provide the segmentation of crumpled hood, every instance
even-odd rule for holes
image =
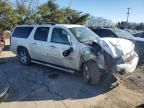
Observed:
[[[135,45],[130,41],[125,39],[115,38],[102,38],[98,40],[97,39],[97,43],[108,53],[114,58],[116,58],[126,55],[130,53],[134,50]]]

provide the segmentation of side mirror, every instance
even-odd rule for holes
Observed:
[[[64,51],[63,54],[64,57],[66,57],[70,55],[71,53],[72,51],[73,53],[73,48],[71,46],[69,49]]]

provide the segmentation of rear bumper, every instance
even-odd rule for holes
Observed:
[[[17,54],[17,48],[14,46],[10,46],[10,50],[14,53]]]

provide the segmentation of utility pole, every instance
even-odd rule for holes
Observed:
[[[69,9],[71,9],[72,0],[69,0]]]
[[[129,21],[130,9],[132,8],[127,8],[128,12],[127,13],[127,24]]]
[[[70,11],[72,2],[73,1],[69,0],[69,4],[68,9],[69,9],[68,13],[68,17],[67,18],[70,24],[71,24],[72,18],[71,13],[71,9]]]

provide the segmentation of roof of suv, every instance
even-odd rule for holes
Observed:
[[[70,24],[39,24],[41,25],[37,24],[32,24],[34,25],[19,25],[15,27],[24,27],[27,26],[32,27],[36,26],[34,27],[43,26],[56,26],[69,28],[76,27],[84,27],[82,25]]]

